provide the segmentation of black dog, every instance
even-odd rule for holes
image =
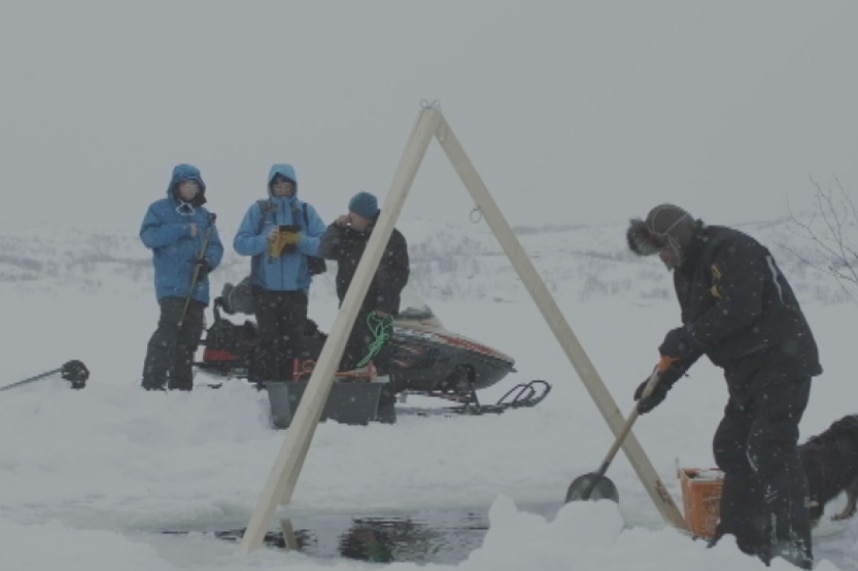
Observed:
[[[799,446],[800,459],[804,468],[808,484],[809,498],[808,508],[812,524],[816,525],[823,515],[825,505],[844,491],[847,496],[847,503],[843,510],[831,519],[842,520],[852,517],[855,513],[858,500],[858,415],[848,415],[836,421],[827,429],[821,433],[810,438]]]

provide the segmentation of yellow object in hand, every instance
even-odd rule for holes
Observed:
[[[281,230],[278,235],[279,242],[280,242],[285,246],[295,246],[300,242],[301,236],[300,232],[289,230]]]
[[[294,230],[281,228],[274,239],[269,242],[269,258],[277,258],[285,251],[288,253],[294,252],[301,239],[301,234]]]

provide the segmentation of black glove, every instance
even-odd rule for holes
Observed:
[[[61,377],[66,380],[70,381],[72,388],[77,389],[84,388],[90,373],[84,363],[78,360],[72,360],[63,364],[61,370]]]
[[[634,393],[634,400],[638,402],[637,407],[639,414],[644,414],[652,410],[662,402],[664,401],[668,392],[685,371],[681,368],[676,366],[672,366],[662,373],[659,381],[650,395],[646,398],[642,398],[645,388],[649,382],[649,377],[640,384],[636,389]]]
[[[204,280],[212,270],[211,264],[207,258],[203,258],[195,264],[195,269],[198,281]]]
[[[644,390],[650,379],[646,378],[636,389],[634,395],[634,400],[638,401],[637,409],[640,414],[644,414],[652,410],[664,400],[671,387],[667,384],[659,383],[648,397],[642,398]]]
[[[696,354],[699,348],[688,330],[684,326],[669,330],[659,348],[660,355],[668,357],[672,357],[679,360],[688,359]]]

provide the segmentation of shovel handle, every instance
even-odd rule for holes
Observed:
[[[639,412],[636,404],[616,438],[614,443],[609,450],[597,474],[601,478],[606,472],[608,467],[617,453],[639,415]],[[641,398],[645,398],[651,395],[659,382],[663,374],[678,359],[663,355],[651,374],[645,387]]]
[[[591,477],[588,486],[581,495],[582,499],[588,499],[599,482],[604,478],[608,468],[631,429],[640,414],[636,405],[629,415],[624,425],[621,429],[598,470]],[[642,398],[648,397],[654,390],[661,378],[663,374],[677,359],[673,357],[663,356],[653,370],[642,393]]]

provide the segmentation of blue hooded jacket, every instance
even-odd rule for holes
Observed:
[[[204,256],[214,270],[220,263],[223,255],[223,247],[209,211],[201,205],[205,202],[205,186],[198,168],[187,164],[181,164],[174,167],[166,197],[151,204],[146,213],[140,229],[140,237],[145,246],[153,250],[156,296],[158,300],[168,297],[186,298],[190,291],[194,266],[200,254],[208,230],[209,242]],[[191,203],[181,201],[177,193],[177,184],[189,180],[196,181],[200,186],[200,191]],[[207,305],[210,300],[208,275],[197,282],[192,295],[193,299]],[[197,236],[192,236],[192,223],[198,224]]]
[[[307,256],[317,256],[320,236],[324,233],[326,226],[314,208],[306,203],[306,221],[304,214],[305,203],[297,199],[298,185],[294,168],[288,164],[274,164],[268,173],[268,197],[264,208],[258,203],[254,203],[247,211],[236,234],[233,244],[237,253],[251,257],[251,280],[253,284],[268,290],[279,291],[309,291],[311,277],[308,270]],[[300,228],[301,238],[294,252],[281,254],[277,259],[268,259],[269,232],[277,225],[295,225]],[[271,190],[271,183],[278,173],[295,183],[295,191],[292,197],[275,197]]]

